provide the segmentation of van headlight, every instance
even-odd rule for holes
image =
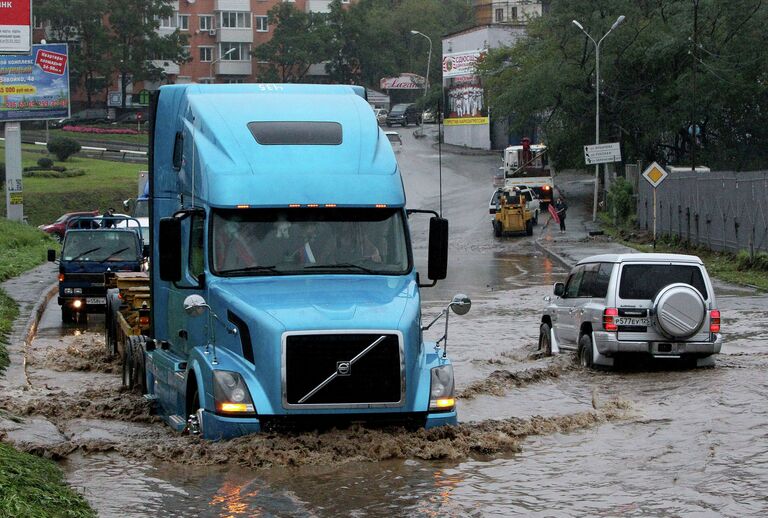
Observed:
[[[431,369],[430,400],[429,411],[449,411],[453,410],[455,406],[454,389],[454,377],[452,365],[448,364]]]
[[[253,414],[255,410],[249,391],[240,373],[220,370],[214,370],[214,395],[215,405],[217,413],[230,414]]]

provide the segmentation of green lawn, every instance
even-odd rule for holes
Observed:
[[[83,497],[64,484],[61,471],[53,462],[17,451],[10,446],[0,443],[0,517],[70,517],[75,518],[96,516]],[[0,218],[0,281],[4,281],[32,268],[46,260],[46,250],[57,245],[51,238],[32,227]],[[13,321],[18,315],[18,306],[0,289],[0,373],[7,365],[8,358],[5,346]]]
[[[79,169],[84,171],[86,175],[67,178],[39,178],[27,177],[23,178],[24,195],[24,212],[30,225],[35,226],[53,221],[66,212],[86,210],[97,210],[102,211],[113,206],[118,212],[122,212],[122,201],[137,195],[137,179],[139,171],[146,170],[146,164],[134,164],[93,159],[76,156],[70,158],[65,162],[58,162],[54,156],[49,156],[58,165],[62,165],[70,169]],[[23,145],[22,167],[34,166],[40,158],[48,155],[41,146]],[[5,148],[3,143],[0,147],[0,160],[5,161]],[[5,216],[5,202],[0,209],[0,216]]]

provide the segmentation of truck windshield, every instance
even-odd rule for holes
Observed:
[[[410,268],[409,252],[402,209],[347,208],[261,209],[216,210],[211,221],[211,263],[213,272],[225,276],[308,274],[375,274],[394,275],[407,273]]]
[[[62,260],[67,261],[113,262],[137,260],[137,234],[132,231],[89,230],[79,231],[67,231],[62,251]]]

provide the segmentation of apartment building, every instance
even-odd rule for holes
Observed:
[[[175,14],[162,20],[159,31],[161,35],[171,33],[177,29],[188,36],[190,62],[179,64],[164,60],[156,60],[155,65],[164,68],[169,83],[237,83],[258,81],[261,66],[251,54],[253,48],[268,41],[273,36],[273,29],[268,22],[268,13],[277,3],[290,2],[298,9],[307,12],[328,12],[330,0],[178,0],[171,3]],[[350,4],[356,0],[342,0],[342,4]],[[153,89],[160,85],[148,85],[144,88]],[[319,73],[323,73],[323,67],[315,67]]]

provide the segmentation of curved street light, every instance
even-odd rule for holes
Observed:
[[[429,72],[431,59],[432,47],[432,41],[430,37],[423,33],[419,31],[415,30],[411,30],[410,33],[416,35],[420,35],[424,37],[428,40],[429,44],[428,56],[427,67],[425,78],[424,97],[426,101],[426,99],[429,86]],[[423,113],[420,119],[421,133],[423,136]]]
[[[237,47],[233,47],[227,51],[219,57],[211,62],[209,68],[209,75],[213,84],[214,80],[213,69],[214,64],[220,61],[226,56],[227,56],[233,52],[237,49]]]
[[[625,21],[625,15],[620,15],[607,32],[597,41],[585,30],[581,23],[574,19],[572,23],[578,28],[595,44],[596,54],[596,78],[595,87],[596,91],[595,138],[595,144],[599,144],[600,140],[599,109],[600,104],[599,101],[600,97],[599,88],[600,74],[599,55],[600,45],[605,38],[615,29]],[[594,194],[592,222],[596,221],[599,177],[599,164],[595,164],[595,177]]]

